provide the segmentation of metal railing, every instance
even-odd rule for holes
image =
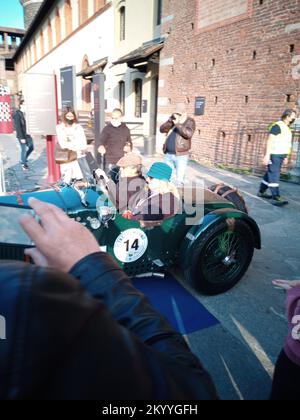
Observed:
[[[222,165],[229,168],[243,170],[252,172],[254,174],[261,174],[265,171],[265,167],[263,164],[263,158],[266,152],[268,136],[268,130],[259,128],[259,129],[246,130],[240,129],[233,131],[224,132],[223,130],[219,130],[217,137],[214,154],[214,163],[217,165]],[[293,133],[293,150],[288,166],[283,168],[283,172],[288,174],[291,169],[300,166],[300,131],[296,129]]]
[[[3,160],[3,156],[0,150],[0,194],[2,194],[6,192],[5,177],[4,167]]]

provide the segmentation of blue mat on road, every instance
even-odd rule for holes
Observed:
[[[156,277],[134,279],[133,282],[136,288],[145,294],[156,309],[167,318],[173,327],[182,334],[187,334],[219,324],[219,322],[214,316],[209,313],[205,307],[174,279],[175,278],[168,273],[164,279]]]

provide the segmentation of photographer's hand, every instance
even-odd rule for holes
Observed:
[[[26,254],[32,258],[36,265],[41,266],[49,266],[68,273],[75,264],[88,255],[99,252],[99,246],[94,236],[85,227],[71,219],[61,210],[55,206],[47,203],[42,202],[33,198],[31,198],[27,201],[40,219],[40,223],[32,217],[28,215],[22,217],[20,221],[21,225],[24,230],[31,238],[35,244],[36,248],[26,250]]]

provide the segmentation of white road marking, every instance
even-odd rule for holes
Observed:
[[[242,324],[233,317],[232,318],[232,319],[234,323],[240,332],[245,341],[252,350],[255,355],[271,379],[273,378],[274,372],[275,367],[274,364],[264,350],[256,338],[248,331],[246,329]]]

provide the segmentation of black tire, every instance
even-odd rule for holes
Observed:
[[[193,256],[190,266],[184,272],[186,282],[199,293],[207,295],[215,295],[224,293],[234,287],[241,279],[248,269],[253,257],[254,251],[254,238],[250,227],[243,221],[239,219],[231,219],[222,221],[203,234],[199,239],[195,249],[193,251]]]
[[[211,191],[226,199],[230,202],[234,204],[235,208],[247,214],[248,214],[248,209],[245,201],[243,197],[240,192],[236,189],[224,184],[215,184],[217,185],[213,185],[208,189]]]

